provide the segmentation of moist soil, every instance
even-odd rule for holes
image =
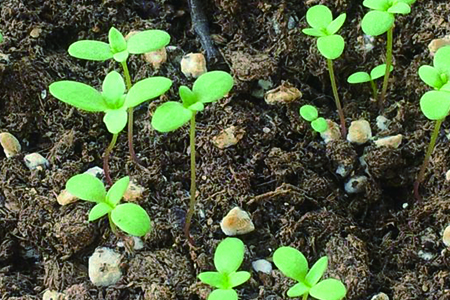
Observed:
[[[225,237],[218,224],[231,208],[238,206],[250,213],[256,230],[240,237],[248,249],[241,269],[253,272],[250,281],[237,288],[241,299],[286,299],[285,293],[291,282],[275,269],[270,275],[253,271],[251,262],[261,258],[270,260],[274,250],[281,245],[290,245],[302,251],[311,263],[326,254],[330,259],[326,276],[341,279],[348,287],[348,300],[367,299],[382,291],[392,299],[450,299],[449,252],[441,241],[442,232],[450,222],[450,185],[444,176],[449,167],[448,126],[445,122],[421,189],[423,201],[415,201],[412,192],[414,179],[422,162],[433,126],[419,111],[419,97],[428,89],[417,76],[418,66],[433,62],[427,46],[432,39],[441,38],[450,32],[450,4],[446,1],[417,0],[410,15],[398,17],[394,33],[394,69],[383,115],[390,120],[389,128],[381,132],[375,124],[379,111],[368,85],[348,85],[345,79],[354,71],[369,70],[384,61],[385,35],[370,40],[364,37],[359,23],[366,10],[359,1],[334,0],[270,1],[204,0],[204,6],[213,39],[222,57],[207,68],[228,70],[235,79],[235,87],[227,98],[208,106],[197,118],[197,170],[198,202],[191,230],[195,246],[189,246],[182,231],[189,199],[189,133],[187,127],[165,134],[157,133],[150,125],[151,116],[157,106],[169,99],[176,99],[179,85],[193,85],[180,71],[179,63],[183,54],[202,51],[199,39],[193,30],[187,2],[174,0],[142,1],[107,0],[103,1],[2,0],[0,24],[5,40],[0,46],[0,131],[15,134],[22,146],[22,153],[10,159],[0,152],[0,299],[41,299],[46,289],[64,292],[68,299],[205,299],[210,289],[195,278],[199,272],[213,270],[213,253],[218,243]],[[47,90],[50,83],[63,79],[80,81],[99,88],[106,72],[120,69],[116,62],[89,62],[70,57],[67,52],[69,44],[81,39],[106,40],[111,25],[123,32],[156,28],[166,30],[172,37],[168,62],[156,72],[139,56],[132,56],[129,61],[133,81],[158,74],[173,79],[173,87],[166,95],[135,110],[134,137],[135,149],[145,169],[135,165],[129,158],[125,132],[121,134],[109,162],[113,181],[127,175],[146,190],[139,202],[152,217],[153,231],[144,240],[144,249],[131,253],[117,246],[121,239],[112,234],[106,220],[88,224],[87,215],[92,203],[82,201],[61,207],[55,200],[70,177],[102,164],[102,155],[111,138],[102,121],[102,115],[83,112],[54,99]],[[374,136],[404,135],[399,149],[377,148],[372,142],[359,146],[341,140],[326,145],[297,114],[302,104],[316,104],[322,116],[338,121],[325,60],[318,53],[313,39],[302,34],[307,7],[320,3],[329,6],[335,15],[347,12],[347,20],[341,32],[346,42],[344,54],[335,61],[335,71],[347,123],[362,118],[370,121]],[[87,272],[88,259],[97,247],[111,247],[122,254],[122,279],[112,287],[97,287],[90,282]],[[289,104],[269,105],[258,94],[258,80],[270,81],[274,88],[286,82],[300,89],[304,97]],[[221,150],[213,144],[213,138],[233,125],[243,138],[235,145]],[[23,162],[24,154],[37,152],[49,159],[48,169],[30,171]],[[365,175],[368,179],[365,192],[347,195],[343,186],[350,176]],[[335,172],[340,163],[352,171],[344,178]],[[366,171],[359,159],[364,153],[367,166]]]

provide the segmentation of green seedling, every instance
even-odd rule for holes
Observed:
[[[113,148],[117,140],[118,134],[125,128],[127,121],[127,110],[136,106],[146,101],[157,97],[166,92],[171,87],[172,81],[164,77],[153,77],[141,80],[134,84],[125,94],[125,84],[123,78],[119,73],[112,71],[104,79],[101,92],[86,84],[73,81],[59,81],[51,84],[49,88],[50,92],[53,96],[61,101],[86,111],[91,112],[105,112],[103,120],[109,132],[113,134],[112,140],[105,152],[103,164],[107,181],[111,185],[108,163],[109,155]]]
[[[421,199],[419,191],[419,188],[422,181],[432,153],[433,153],[442,122],[448,115],[450,111],[450,46],[446,46],[438,50],[434,57],[433,66],[426,65],[419,68],[418,73],[420,78],[428,85],[435,89],[427,92],[420,98],[420,108],[424,115],[429,119],[435,121],[435,125],[424,160],[414,185],[414,194],[416,199],[420,201]]]
[[[152,126],[159,132],[167,132],[175,130],[179,128],[190,121],[190,135],[191,179],[190,199],[189,210],[187,214],[185,226],[184,230],[187,237],[192,244],[189,233],[190,225],[196,201],[195,195],[196,193],[196,182],[195,178],[196,174],[195,165],[195,117],[197,112],[203,110],[205,104],[215,102],[225,96],[230,91],[233,86],[233,79],[230,74],[222,71],[211,71],[202,75],[194,82],[192,90],[185,86],[179,87],[179,94],[182,102],[169,101],[163,104],[156,109],[151,122]]]
[[[131,78],[127,64],[127,60],[130,54],[142,54],[160,49],[168,45],[170,41],[170,36],[167,32],[160,30],[148,30],[136,33],[126,40],[120,31],[113,27],[110,28],[108,37],[110,43],[92,40],[82,40],[71,44],[68,50],[69,54],[74,57],[87,60],[102,61],[113,59],[122,65],[125,78],[127,90],[130,90],[132,86]],[[130,156],[136,163],[140,164],[135,153],[133,145],[133,107],[128,107],[128,140]]]
[[[117,227],[128,234],[134,236],[143,236],[151,230],[151,226],[150,219],[146,211],[139,205],[132,203],[119,204],[129,185],[129,177],[125,177],[117,181],[107,192],[101,180],[90,174],[80,174],[72,177],[66,184],[66,189],[75,196],[83,200],[96,203],[89,213],[88,221],[94,221],[106,215],[107,215],[112,231],[117,234]]]
[[[393,29],[395,21],[395,14],[400,14],[404,15],[409,14],[411,10],[411,5],[417,0],[364,0],[363,5],[371,10],[363,17],[361,26],[364,33],[371,36],[377,36],[387,32],[386,57],[386,65],[381,95],[379,99],[379,104],[380,110],[382,109],[387,89],[390,72],[391,72],[392,60]]]
[[[276,266],[284,275],[297,281],[298,283],[291,287],[287,293],[288,297],[302,297],[302,300],[307,300],[309,295],[314,298],[322,300],[339,300],[344,298],[346,294],[346,288],[340,280],[332,279],[331,278],[320,281],[327,268],[328,263],[328,259],[326,256],[322,257],[313,265],[311,269],[308,268],[308,263],[304,255],[296,249],[291,247],[280,247],[274,252],[273,259]]]
[[[333,21],[332,13],[329,8],[323,5],[316,5],[308,9],[306,16],[307,23],[312,27],[301,30],[306,34],[312,36],[317,37],[317,46],[319,51],[327,60],[328,71],[329,71],[332,88],[341,124],[341,129],[343,136],[346,136],[346,131],[345,118],[337,90],[334,72],[333,61],[342,55],[345,45],[344,39],[340,35],[336,34],[337,32],[342,26],[346,18],[346,14],[344,13],[340,15],[335,19]]]
[[[369,82],[371,86],[373,95],[373,99],[377,99],[377,87],[374,81],[375,80],[384,76],[386,68],[386,64],[383,64],[376,67],[371,70],[370,74],[366,72],[356,72],[351,75],[347,78],[348,83],[355,84]],[[391,65],[390,69],[390,73],[393,69]]]
[[[214,264],[217,272],[203,272],[198,275],[198,278],[204,283],[216,288],[208,297],[208,300],[237,300],[238,296],[236,291],[233,288],[246,282],[251,276],[249,272],[243,271],[237,271],[242,263],[243,262],[245,249],[243,242],[239,239],[235,238],[225,238],[218,246],[215,252],[214,259]]]
[[[311,123],[313,130],[320,133],[326,131],[328,127],[327,121],[322,117],[318,117],[318,112],[317,108],[311,105],[304,105],[300,108],[299,112],[302,118]]]
[[[3,36],[0,31],[0,44],[3,40]]]

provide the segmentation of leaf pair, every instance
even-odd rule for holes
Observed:
[[[410,13],[411,9],[410,6],[417,0],[364,0],[363,5],[372,10],[367,13],[363,18],[361,25],[363,32],[368,35],[373,36],[377,36],[382,34],[386,32],[393,27],[395,20],[394,14],[401,14],[405,15]]]
[[[317,37],[317,46],[320,53],[325,57],[329,59],[336,59],[341,55],[344,49],[345,45],[344,39],[339,35],[335,34],[342,26],[346,18],[346,13],[342,14],[333,21],[332,12],[325,5],[316,5],[308,9],[306,16],[307,23],[312,27],[310,28],[306,28],[302,30],[305,34]]]
[[[370,74],[366,72],[358,72],[354,73],[348,77],[347,81],[352,84],[362,83],[367,82],[369,82],[382,77],[385,75],[386,65],[387,64],[383,64],[376,67],[371,70]],[[392,71],[394,67],[390,66],[390,71]]]
[[[217,272],[203,272],[198,275],[198,278],[204,283],[212,286],[216,288],[208,297],[208,300],[238,300],[237,292],[233,290],[233,288],[244,283],[250,278],[250,273],[245,271],[237,271],[242,263],[244,258],[245,247],[242,241],[236,238],[227,238],[220,242],[215,252],[214,258],[214,262]]]
[[[127,233],[134,236],[143,236],[151,230],[150,219],[146,211],[138,205],[131,203],[119,204],[128,187],[130,181],[128,176],[123,178],[118,181],[106,192],[103,182],[96,177],[90,174],[80,174],[72,177],[66,184],[66,189],[75,196],[83,200],[97,203],[91,210],[89,214],[89,221],[94,221],[108,214],[110,217],[110,221],[122,230]]]
[[[160,30],[148,30],[136,33],[126,40],[120,31],[113,27],[110,28],[108,37],[110,42],[108,43],[98,41],[84,40],[78,41],[70,45],[68,52],[71,56],[82,59],[97,61],[104,61],[112,58],[120,63],[125,62],[130,54],[141,54],[157,50],[162,48],[169,44],[170,40],[170,36],[167,32]]]
[[[121,75],[115,71],[111,71],[104,79],[101,92],[88,85],[73,81],[59,81],[51,84],[49,88],[51,94],[61,101],[87,111],[92,112],[105,112],[103,120],[106,125],[109,132],[116,134],[123,130],[127,122],[127,109],[138,105],[146,101],[157,97],[164,93],[171,87],[172,83],[170,79],[163,77],[153,77],[141,80],[133,85],[126,95],[125,92],[125,84]]]
[[[196,112],[204,110],[204,104],[216,101],[225,96],[230,91],[233,86],[233,79],[230,74],[222,71],[211,71],[202,75],[194,82],[192,90],[185,86],[181,86],[179,89],[179,94],[182,102],[168,101],[157,108],[152,118],[151,125],[157,130],[161,132],[167,132],[175,130],[179,128],[189,121]]]
[[[313,130],[320,133],[326,131],[328,127],[327,121],[322,117],[318,117],[318,112],[317,108],[311,105],[304,105],[300,108],[299,112],[303,119],[304,119],[311,123]]]
[[[273,259],[276,266],[284,275],[299,282],[293,286],[288,290],[287,295],[290,297],[298,297],[306,295],[310,295],[316,299],[325,300],[340,300],[344,298],[346,294],[346,289],[341,281],[334,279],[326,279],[319,282],[327,268],[328,262],[328,258],[325,256],[321,258],[308,270],[308,262],[301,252],[291,247],[280,247],[274,252]]]

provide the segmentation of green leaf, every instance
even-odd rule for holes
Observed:
[[[310,122],[314,121],[318,117],[318,113],[317,108],[311,105],[304,105],[300,108],[299,112],[303,119],[304,119]]]
[[[201,102],[197,102],[193,104],[188,107],[189,110],[197,112],[198,111],[203,111],[204,109],[204,104]]]
[[[201,75],[194,83],[192,90],[196,96],[198,100],[203,103],[207,103],[216,101],[220,99],[230,92],[233,86],[233,79],[231,75],[223,71],[211,71]]]
[[[122,178],[113,184],[109,190],[106,196],[106,200],[108,203],[114,207],[119,203],[126,191],[129,185],[130,179],[128,176]]]
[[[232,289],[226,289],[228,290],[222,289],[216,289],[218,290],[214,290],[208,297],[208,300],[238,300],[238,296],[236,292]]]
[[[105,78],[102,85],[102,94],[105,100],[110,108],[118,108],[122,106],[122,97],[125,92],[125,83],[121,75],[117,71],[113,71],[108,73]]]
[[[442,86],[439,90],[442,91],[450,92],[450,82],[448,82]]]
[[[409,14],[411,11],[411,9],[409,5],[405,3],[401,2],[397,2],[397,3],[390,7],[387,11],[390,13],[405,14]]]
[[[214,264],[217,270],[221,273],[230,274],[238,270],[244,258],[245,247],[243,243],[240,239],[229,237],[220,242],[215,252],[214,259]]]
[[[342,282],[338,280],[334,279],[326,279],[313,286],[310,290],[310,294],[311,296],[320,300],[340,300],[344,298],[347,292],[346,288]]]
[[[395,18],[393,14],[388,12],[380,11],[369,11],[363,18],[361,24],[362,29],[365,34],[372,36],[377,36],[382,34],[388,31],[394,24]]]
[[[88,220],[91,221],[89,222],[94,221],[102,217],[111,211],[113,208],[107,204],[103,202],[99,202],[101,203],[98,203],[90,210]]]
[[[302,282],[299,282],[290,288],[287,292],[288,297],[299,297],[309,292],[310,289],[311,288]]]
[[[120,31],[113,27],[111,27],[108,34],[109,44],[113,52],[114,53],[118,53],[126,50],[127,48],[127,43],[124,37]]]
[[[443,83],[441,79],[440,72],[435,68],[431,66],[426,65],[419,67],[418,73],[420,78],[428,85],[436,89],[440,89],[444,83]]]
[[[275,264],[280,271],[286,276],[301,282],[303,281],[308,271],[308,264],[306,259],[302,253],[295,248],[283,246],[279,248],[274,252],[273,259]]]
[[[70,45],[68,51],[71,56],[81,59],[97,61],[104,61],[112,58],[113,54],[111,50],[110,45],[106,43],[98,41],[82,40],[74,43]]]
[[[91,112],[98,112],[107,110],[108,108],[100,92],[90,86],[85,84],[72,81],[60,81],[52,83],[49,87],[49,90],[52,95],[59,100],[66,103],[74,106],[81,109]]]
[[[413,4],[417,1],[415,0],[397,0],[398,2],[402,2],[407,4],[411,6]]]
[[[363,2],[363,6],[364,6],[371,9],[382,11],[386,11],[389,7],[389,2],[386,0],[364,0]]]
[[[140,237],[148,233],[151,229],[150,219],[146,211],[140,206],[136,204],[132,203],[125,203],[117,206],[112,210],[111,214],[111,218],[115,225],[125,232],[131,235]]]
[[[127,112],[127,111],[122,108],[121,109],[109,110],[106,112],[103,118],[103,121],[107,127],[108,131],[113,134],[116,134],[122,131],[126,125],[128,117]]]
[[[318,29],[314,28],[304,28],[306,29],[302,29],[302,31],[304,34],[317,37],[325,36],[328,34],[326,34],[322,31]]]
[[[323,5],[316,5],[310,8],[309,8],[306,14],[306,18],[307,22],[312,28],[321,29],[325,29],[332,21],[332,14],[331,10],[327,7]]]
[[[382,64],[372,69],[370,75],[371,79],[374,80],[384,76],[386,71],[386,64]],[[393,68],[392,64],[390,67],[390,72],[392,72]]]
[[[447,76],[447,78],[450,78],[450,46],[444,46],[446,47],[439,48],[435,54],[433,62],[434,67],[437,68],[440,73],[445,73]]]
[[[326,120],[322,117],[320,117],[315,120],[311,122],[311,125],[314,131],[321,133],[327,130],[328,128],[328,124]]]
[[[126,61],[128,59],[129,53],[127,50],[125,50],[114,54],[113,56],[114,60],[120,63],[122,63]]]
[[[170,36],[167,32],[160,30],[145,30],[147,31],[140,32],[132,36],[128,39],[127,46],[128,51],[133,54],[141,54],[157,50],[162,48],[168,45],[170,41]]]
[[[172,82],[169,78],[156,76],[144,79],[139,81],[133,85],[127,95],[125,103],[125,107],[134,107],[144,102],[160,96],[170,89]]]
[[[175,130],[179,128],[188,122],[192,118],[193,112],[185,107],[179,102],[170,101],[165,103],[158,107],[153,115],[151,123],[156,130],[160,132],[167,132]]]
[[[325,57],[329,59],[335,59],[342,55],[345,45],[344,39],[339,35],[329,35],[331,36],[327,36],[318,38],[317,42],[317,46],[319,50],[320,53]]]
[[[344,13],[334,20],[327,26],[326,30],[329,36],[330,35],[334,35],[342,26],[346,19],[346,14]]]
[[[193,104],[197,102],[197,98],[195,94],[186,86],[183,85],[179,87],[179,94],[182,101],[184,107],[187,108]]]
[[[227,279],[228,279],[226,274],[222,274],[218,272],[202,272],[197,276],[200,280],[202,282],[216,288],[224,288],[227,284]]]
[[[100,203],[105,201],[106,191],[104,186],[101,180],[94,176],[90,174],[80,174],[72,177],[67,181],[66,186],[67,191],[78,198],[87,201]]]
[[[3,42],[3,36],[0,32],[0,43]]]
[[[431,120],[440,120],[445,118],[449,114],[450,108],[450,92],[440,91],[428,91],[421,97],[420,102],[420,107],[422,111],[427,118]]]
[[[312,286],[316,285],[319,280],[321,279],[327,268],[328,264],[328,258],[325,256],[319,259],[311,268],[307,274],[305,278],[305,282],[310,286]]]
[[[251,275],[249,272],[245,271],[238,271],[240,272],[236,272],[229,274],[228,278],[229,280],[229,288],[232,288],[240,285],[244,283],[249,280]]]
[[[366,72],[356,72],[349,76],[347,80],[349,82],[347,83],[356,84],[361,83],[368,82],[371,80],[371,76]]]

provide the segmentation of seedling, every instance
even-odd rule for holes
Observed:
[[[195,165],[195,117],[197,112],[203,110],[205,104],[215,102],[223,97],[230,91],[233,86],[233,79],[230,74],[222,71],[211,71],[202,75],[194,82],[192,90],[185,86],[179,87],[179,94],[182,102],[169,101],[163,104],[156,109],[151,122],[152,126],[159,132],[167,132],[175,130],[186,124],[190,119],[190,140],[191,174],[191,182],[189,210],[186,217],[186,221],[184,230],[187,237],[192,244],[192,240],[189,237],[189,229],[196,201],[195,195],[196,193],[196,182],[195,178],[196,174]]]
[[[344,298],[346,294],[346,288],[340,280],[332,279],[331,278],[319,281],[327,269],[328,259],[326,256],[322,257],[313,265],[311,269],[308,268],[308,263],[305,257],[301,252],[294,248],[285,246],[279,248],[274,252],[273,259],[276,266],[284,275],[299,282],[291,287],[287,292],[288,297],[300,297],[304,300],[308,299],[309,295],[314,298],[322,300],[339,300]]]
[[[338,93],[334,74],[333,61],[342,55],[345,45],[344,39],[339,35],[335,34],[342,26],[346,18],[346,14],[344,13],[340,15],[333,21],[332,12],[325,5],[316,5],[308,9],[306,16],[307,23],[312,27],[310,28],[306,28],[302,30],[305,34],[317,37],[317,46],[320,53],[327,59],[327,63],[334,96],[339,115],[341,126],[341,130],[344,137],[346,134],[346,130],[345,119]]]
[[[136,33],[126,40],[120,31],[113,27],[109,31],[109,43],[90,40],[82,40],[71,44],[68,50],[69,54],[74,57],[87,60],[100,61],[104,61],[112,59],[120,63],[123,69],[125,77],[127,90],[130,90],[132,86],[131,78],[127,64],[127,60],[130,54],[142,54],[160,49],[166,46],[170,41],[170,36],[167,32],[160,30],[148,30]],[[130,155],[135,162],[139,163],[134,151],[133,144],[133,107],[128,107],[128,140]]]
[[[433,152],[440,129],[442,123],[448,115],[450,111],[450,46],[442,47],[436,52],[433,63],[433,66],[426,65],[419,68],[418,73],[421,79],[428,85],[434,88],[434,90],[426,92],[420,99],[420,107],[423,113],[428,119],[436,121],[433,133],[422,165],[414,185],[414,194],[416,199],[420,201],[421,199],[419,192],[419,188],[424,176],[430,157]]]
[[[0,44],[3,40],[3,36],[0,31]]]
[[[146,211],[139,205],[132,203],[119,204],[129,185],[129,177],[125,177],[116,182],[107,192],[101,180],[90,174],[81,174],[71,177],[66,184],[66,189],[75,196],[83,200],[96,203],[96,205],[90,210],[88,218],[90,222],[98,219],[108,214],[109,223],[113,232],[117,234],[117,227],[128,234],[135,236],[143,236],[148,233],[151,229],[150,219]]]
[[[208,300],[237,300],[238,296],[236,292],[233,288],[246,282],[251,276],[249,272],[243,271],[237,271],[242,263],[243,262],[245,249],[243,242],[237,238],[227,238],[220,242],[215,252],[214,259],[214,264],[217,272],[203,272],[198,275],[198,278],[204,283],[212,286],[216,288],[208,297]]]
[[[370,74],[366,72],[356,72],[349,76],[347,80],[349,83],[354,84],[369,82],[371,86],[373,94],[373,99],[377,99],[377,87],[374,81],[375,80],[381,77],[385,74],[386,66],[387,65],[383,64],[376,67],[371,70]],[[391,65],[390,69],[390,73],[393,69]]]
[[[361,26],[364,33],[371,36],[377,36],[387,32],[386,57],[386,65],[381,95],[379,99],[379,106],[381,111],[383,104],[387,89],[390,72],[391,72],[392,60],[393,29],[395,21],[395,14],[400,14],[404,15],[409,14],[411,10],[411,5],[417,0],[364,0],[363,5],[368,8],[372,9],[363,18]]]
[[[117,140],[118,135],[124,128],[127,122],[127,110],[136,106],[146,101],[157,97],[166,92],[171,87],[172,81],[164,77],[153,77],[141,80],[132,86],[125,95],[125,84],[123,78],[119,73],[112,71],[104,79],[101,92],[86,84],[73,81],[59,81],[51,84],[49,88],[50,92],[53,96],[61,101],[74,106],[80,109],[91,112],[105,112],[103,120],[109,132],[113,134],[112,140],[105,152],[103,164],[107,181],[111,185],[108,163],[109,155],[113,148]]]
[[[302,118],[311,123],[313,130],[320,133],[326,131],[328,127],[327,121],[322,117],[318,117],[318,112],[317,108],[311,105],[304,105],[300,108],[299,112]]]

